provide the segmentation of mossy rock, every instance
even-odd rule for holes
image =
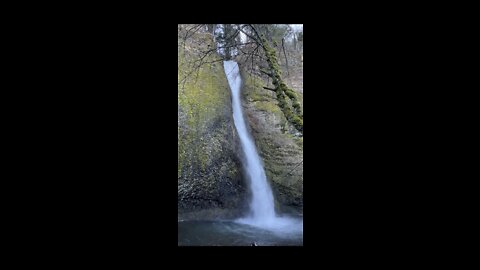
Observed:
[[[239,169],[241,165],[238,155],[238,138],[233,122],[230,90],[221,62],[206,64],[200,67],[197,72],[193,72],[193,63],[210,37],[201,33],[193,36],[184,50],[179,47],[178,62],[178,78],[179,82],[178,97],[178,194],[179,200],[178,207],[179,213],[189,213],[194,216],[197,211],[225,213],[230,211],[217,211],[218,209],[235,211],[241,207],[246,199],[246,184]],[[212,61],[219,57],[213,54],[204,61]],[[191,74],[185,81],[184,79],[187,74]]]

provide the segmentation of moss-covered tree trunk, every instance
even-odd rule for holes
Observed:
[[[272,82],[275,87],[274,91],[276,92],[277,99],[279,103],[278,104],[286,118],[302,135],[303,133],[303,114],[300,102],[298,100],[296,93],[290,88],[285,84],[281,76],[281,71],[279,66],[278,61],[275,50],[271,48],[266,39],[262,37],[260,46],[261,45],[265,52],[266,59],[270,69],[270,72],[265,73],[272,78]],[[291,106],[287,100],[287,97],[291,102]]]

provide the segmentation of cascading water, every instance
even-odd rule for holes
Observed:
[[[248,125],[244,118],[241,102],[241,79],[236,61],[224,61],[224,68],[232,94],[232,100],[234,123],[240,139],[244,159],[242,160],[246,176],[252,195],[250,202],[250,213],[243,218],[232,220],[186,220],[178,222],[178,240],[179,246],[198,246],[213,245],[240,246],[251,245],[252,241],[262,246],[303,245],[303,218],[297,218],[281,215],[275,211],[273,194],[266,177],[262,162],[258,154],[253,140],[247,129]],[[232,34],[231,30],[235,29],[235,25],[229,25],[217,24],[213,33],[218,55],[226,59],[234,59],[238,53],[237,46],[243,47],[235,43],[230,44],[224,39]],[[246,36],[240,33],[241,42],[246,42]]]
[[[244,119],[240,96],[241,84],[241,79],[238,64],[234,61],[224,61],[224,67],[227,78],[232,94],[232,100],[234,123],[239,136],[244,156],[245,157],[243,161],[252,196],[250,203],[250,215],[236,221],[238,222],[272,230],[303,232],[303,221],[287,217],[280,217],[276,215],[274,205],[274,200],[272,192],[267,180],[266,175],[252,138],[249,133]]]
[[[253,220],[267,222],[275,218],[274,203],[272,192],[266,178],[266,176],[254,143],[248,132],[241,107],[240,93],[241,85],[241,79],[239,72],[238,64],[234,61],[225,61],[224,66],[232,93],[232,101],[234,122],[239,136],[243,152],[245,157],[244,164],[249,181],[252,193],[251,209],[252,213],[251,219]]]

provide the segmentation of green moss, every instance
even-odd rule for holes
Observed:
[[[296,95],[294,91],[286,86],[287,85],[283,84],[283,82],[281,86],[285,94],[291,99],[296,99],[297,96]]]
[[[292,102],[292,107],[294,108],[295,112],[299,117],[302,116],[302,111],[300,102],[298,101],[298,97],[296,93],[291,89],[287,87],[283,82],[281,85],[281,89],[282,88],[284,93],[289,97]]]
[[[295,142],[298,146],[302,148],[303,151],[303,137],[298,137],[300,138],[294,138]]]
[[[198,69],[198,73],[194,72],[188,76],[183,87],[182,80],[193,70],[192,59],[196,59],[194,52],[179,50],[178,59],[178,105],[181,110],[186,116],[185,126],[181,131],[179,126],[178,145],[178,171],[179,177],[182,173],[182,168],[196,164],[203,170],[206,169],[210,161],[209,153],[206,152],[204,142],[197,139],[202,137],[200,133],[208,122],[218,117],[223,117],[225,104],[229,103],[230,94],[226,77],[218,72],[224,70],[220,61],[212,64],[205,64]],[[216,59],[216,55],[211,55],[204,61],[211,61]],[[187,160],[192,164],[186,164]]]
[[[285,96],[282,92],[277,89],[277,95],[278,105],[282,110],[282,111],[286,108],[288,108],[288,105],[286,101]]]
[[[268,112],[277,114],[277,113],[281,112],[279,108],[274,102],[270,101],[260,101],[262,102],[257,102],[255,103],[255,107],[260,110]]]
[[[271,98],[268,94],[263,88],[263,81],[262,79],[252,75],[242,72],[242,78],[246,78],[244,79],[245,85],[244,84],[245,93],[245,97],[249,100],[254,102],[261,101],[269,101],[272,99]]]
[[[276,51],[272,49],[266,40],[262,40],[264,44],[263,45],[269,66],[271,70],[272,83],[275,85],[275,90],[277,95],[278,105],[288,121],[293,124],[296,129],[303,133],[303,115],[300,102],[299,103],[296,93],[292,89],[288,88],[281,78],[281,70],[278,64],[278,60],[276,55]],[[290,99],[294,112],[292,110],[286,99],[287,96]]]
[[[290,122],[294,125],[296,129],[303,133],[303,119],[302,119],[298,116],[294,114],[291,117]]]
[[[228,93],[225,88],[226,80],[225,76],[216,76],[209,65],[204,65],[199,69],[197,73],[192,74],[186,83],[184,88],[178,98],[178,103],[187,113],[189,117],[189,120],[197,121],[198,120],[202,121],[218,113],[218,111],[223,109],[219,105],[224,104],[225,99],[228,98]],[[221,70],[220,66],[216,70]]]

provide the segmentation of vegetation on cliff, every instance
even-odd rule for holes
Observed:
[[[225,77],[221,61],[215,61],[218,57],[211,55],[204,59],[208,63],[198,64],[197,60],[202,50],[214,45],[212,36],[207,33],[194,33],[185,43],[181,37],[186,28],[179,26],[178,61],[178,198],[179,214],[208,209],[210,217],[222,215],[222,210],[229,209],[228,213],[233,213],[242,209],[241,204],[245,195],[245,185],[241,175],[241,164],[237,155],[238,149],[235,131],[232,121],[231,99],[227,81]]]
[[[267,177],[271,184],[278,208],[289,206],[303,208],[303,33],[289,34],[288,29],[281,25],[229,25],[222,34],[222,39],[227,40],[225,44],[227,56],[219,54],[215,41],[218,36],[215,30],[215,25],[179,25],[178,46],[178,197],[179,214],[186,214],[194,212],[203,217],[225,217],[225,213],[235,215],[245,210],[248,193],[242,174],[239,154],[241,151],[232,117],[231,98],[222,63],[223,59],[232,59],[238,62],[242,72],[244,105],[245,115],[263,161]]]

